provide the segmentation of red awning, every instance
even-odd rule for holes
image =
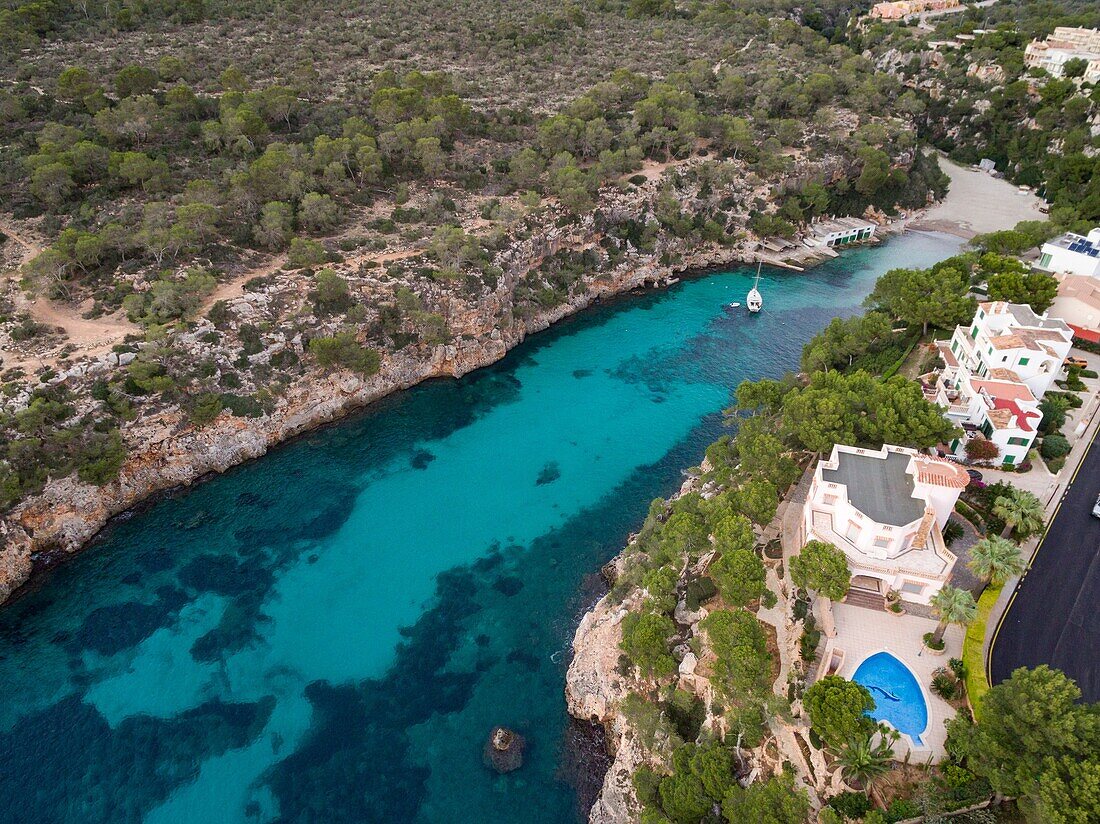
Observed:
[[[1074,336],[1086,341],[1093,343],[1100,343],[1100,331],[1088,329],[1071,324],[1068,324],[1072,331]]]

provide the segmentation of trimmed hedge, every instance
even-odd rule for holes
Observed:
[[[969,702],[975,718],[980,720],[980,700],[991,687],[987,680],[983,649],[987,623],[994,605],[1002,591],[1003,585],[988,585],[979,598],[976,618],[967,628],[964,640],[962,658],[967,670],[965,682]]]

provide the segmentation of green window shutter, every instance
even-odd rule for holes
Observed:
[[[1029,362],[1029,358],[1025,357],[1021,357],[1019,361],[1019,365],[1023,366],[1028,364]]]
[[[1006,455],[1003,461],[1004,464],[1013,464],[1015,460],[1014,456]]]
[[[1025,446],[1028,444],[1028,440],[1024,438],[1016,437],[1010,437],[1007,442],[1011,445],[1016,445]]]

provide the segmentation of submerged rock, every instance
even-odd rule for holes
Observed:
[[[526,742],[523,736],[505,727],[499,726],[493,728],[483,750],[483,759],[487,765],[503,774],[514,771],[522,766]]]

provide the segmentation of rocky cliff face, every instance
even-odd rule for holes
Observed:
[[[614,759],[605,776],[602,790],[589,815],[590,824],[619,824],[637,819],[639,811],[632,782],[632,774],[645,761],[645,754],[617,707],[630,691],[627,682],[617,671],[622,620],[629,611],[625,606],[612,604],[607,596],[582,618],[574,639],[574,657],[567,672],[566,697],[568,711],[574,717],[602,724],[607,732],[608,747]]]
[[[110,519],[160,492],[182,486],[264,454],[272,446],[315,427],[333,421],[388,394],[434,377],[459,377],[498,360],[530,334],[539,331],[601,299],[643,287],[663,284],[679,270],[711,266],[747,258],[745,247],[709,248],[686,252],[674,268],[651,261],[620,267],[589,280],[564,303],[517,319],[490,300],[452,316],[453,343],[431,347],[411,347],[384,358],[380,372],[365,380],[345,371],[327,375],[314,370],[292,384],[276,399],[273,410],[257,418],[235,417],[224,411],[213,423],[201,428],[191,425],[179,406],[141,417],[126,429],[126,440],[133,446],[117,480],[100,487],[82,483],[74,476],[50,481],[42,492],[20,505],[0,521],[0,603],[30,578],[36,564],[50,564],[80,550]],[[61,375],[59,379],[81,379],[111,367],[105,362],[79,366],[80,375]],[[247,294],[233,302],[249,312],[257,298]],[[278,342],[279,347],[305,352],[301,339]],[[109,355],[117,369],[119,355]],[[501,323],[501,317],[510,317],[511,324]]]

